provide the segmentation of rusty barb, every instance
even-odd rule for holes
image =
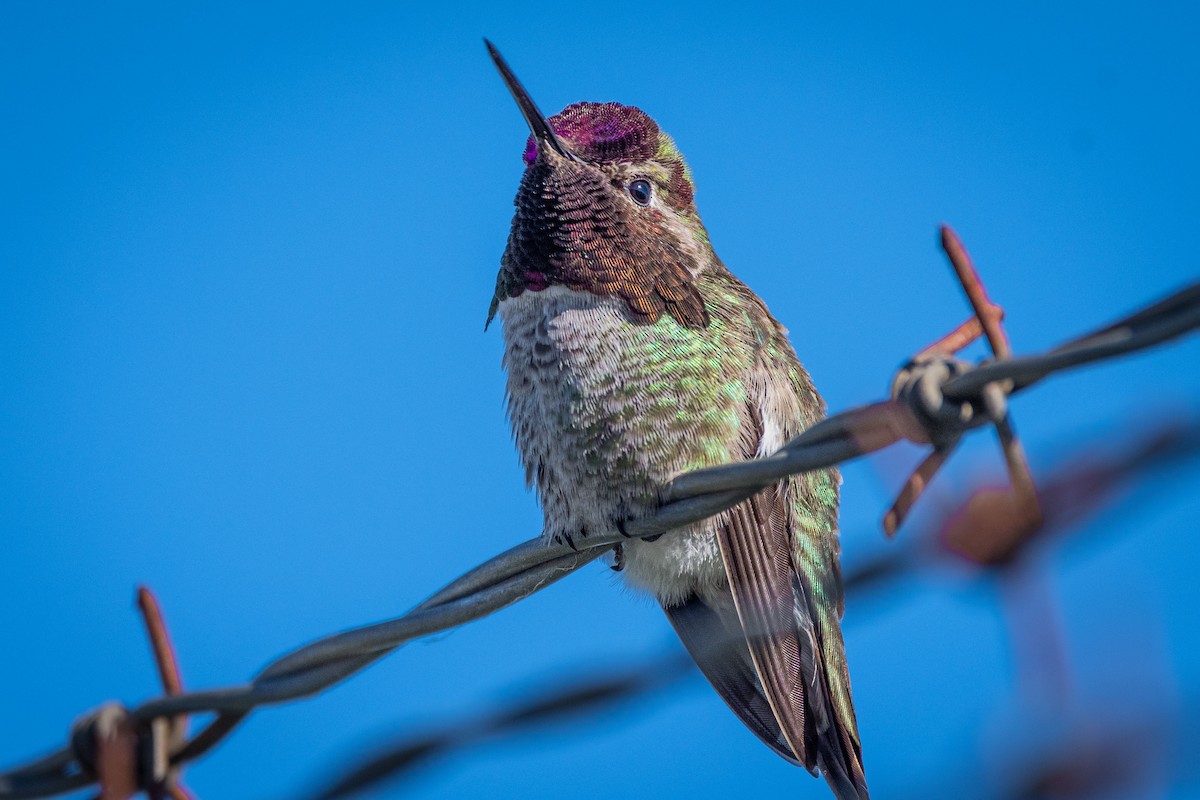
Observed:
[[[76,761],[84,773],[93,777],[100,790],[97,800],[128,800],[143,790],[149,800],[194,800],[194,795],[181,784],[181,767],[170,763],[170,753],[182,746],[186,737],[187,715],[181,714],[138,722],[118,703],[109,703],[77,720],[72,730],[71,745]],[[183,693],[177,660],[158,601],[149,589],[143,586],[137,589],[137,603],[145,625],[162,687],[167,697]]]
[[[0,774],[0,800],[47,797],[99,784],[102,800],[116,800],[144,790],[151,798],[188,798],[179,781],[179,768],[215,747],[257,707],[308,697],[344,680],[413,639],[437,633],[487,615],[537,592],[608,552],[624,539],[655,537],[726,510],[790,475],[831,467],[907,439],[933,448],[912,474],[884,520],[885,531],[892,535],[965,433],[988,424],[995,427],[1003,447],[1011,488],[1000,503],[976,507],[968,517],[1018,519],[1017,533],[1038,528],[1041,513],[1030,472],[1007,411],[1007,398],[1056,372],[1152,347],[1200,327],[1200,282],[1108,325],[1036,356],[1013,357],[1001,322],[1002,310],[990,300],[961,243],[949,228],[942,228],[942,244],[975,313],[963,325],[914,356],[897,374],[890,399],[835,414],[806,430],[768,457],[695,471],[677,477],[661,490],[661,504],[653,515],[620,521],[611,531],[593,533],[574,548],[535,537],[472,569],[402,616],[325,637],[282,656],[245,683],[204,691],[181,692],[174,657],[150,593],[139,594],[163,684],[163,694],[130,709],[110,705],[82,718],[68,746],[35,761]],[[954,355],[981,336],[987,337],[993,357],[974,365]],[[217,717],[193,735],[185,734],[185,714],[214,713]]]
[[[1001,445],[1010,479],[1012,494],[1006,509],[1010,520],[1018,520],[1018,526],[1031,531],[1042,522],[1036,491],[1027,460],[1008,413],[1006,400],[1014,385],[1011,380],[999,379],[983,386],[977,399],[949,401],[940,389],[948,380],[972,368],[954,355],[982,336],[986,337],[993,355],[992,363],[1008,361],[1012,354],[1008,337],[1003,327],[1004,310],[991,300],[966,250],[953,230],[944,224],[941,229],[941,243],[973,310],[973,315],[952,332],[920,351],[897,375],[893,383],[892,396],[916,416],[933,449],[911,474],[883,521],[885,534],[893,536],[923,491],[954,450],[968,426],[982,418],[994,424]],[[913,434],[910,439],[920,442]]]

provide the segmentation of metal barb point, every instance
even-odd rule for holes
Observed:
[[[941,238],[942,246],[964,291],[982,330],[986,336],[996,360],[1011,358],[1011,349],[1008,338],[1002,326],[1004,311],[1000,306],[992,302],[966,250],[957,234],[947,225],[941,225]]]
[[[150,721],[152,752],[150,783],[146,793],[154,800],[169,797],[173,800],[194,800],[194,795],[182,784],[182,766],[171,764],[172,755],[182,749],[187,737],[187,713],[182,713],[167,717],[156,718]],[[147,586],[139,586],[137,590],[137,604],[143,619],[164,694],[169,697],[180,695],[184,692],[177,657],[158,600]]]

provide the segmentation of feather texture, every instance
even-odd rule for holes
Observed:
[[[825,406],[779,325],[756,295],[728,271],[713,252],[693,203],[691,179],[673,143],[641,112],[614,104],[579,104],[549,121],[573,157],[533,145],[516,202],[516,212],[488,317],[499,312],[504,325],[508,410],[528,482],[536,488],[545,514],[545,536],[572,544],[656,509],[661,487],[681,472],[769,454],[821,418]],[[789,478],[722,514],[649,541],[631,540],[622,546],[624,578],[654,595],[705,675],[746,726],[785,759],[823,774],[840,800],[868,797],[840,627],[843,603],[837,534],[838,476],[834,469]],[[633,179],[654,181],[652,202],[635,202],[625,190]]]

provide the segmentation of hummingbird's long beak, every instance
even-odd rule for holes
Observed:
[[[539,144],[545,144],[561,155],[575,161],[581,160],[561,143],[547,121],[497,49],[486,37],[484,42],[494,63],[506,85],[520,109],[534,137]]]

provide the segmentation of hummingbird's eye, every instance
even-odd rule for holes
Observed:
[[[642,179],[638,179],[629,183],[627,188],[634,201],[639,205],[644,206],[648,206],[651,200],[652,192],[652,187],[649,181]]]

